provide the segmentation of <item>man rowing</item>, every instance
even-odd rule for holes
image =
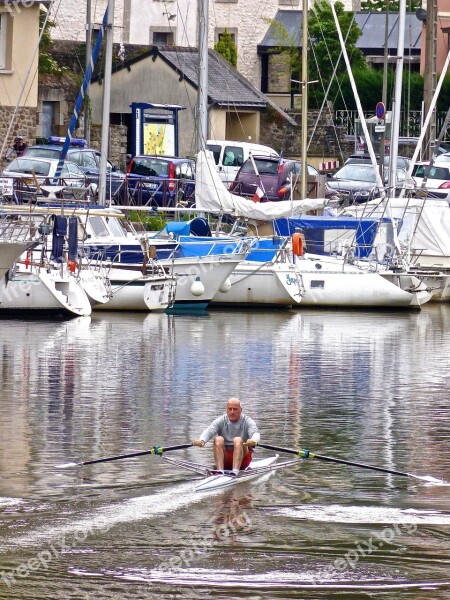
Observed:
[[[213,449],[214,453],[215,467],[218,471],[229,470],[235,475],[239,473],[239,469],[247,469],[252,459],[253,448],[259,443],[260,435],[256,423],[249,417],[243,413],[239,398],[230,398],[226,405],[226,414],[215,419],[202,433],[199,440],[192,441],[193,446],[203,447],[210,440],[214,437],[214,444]]]

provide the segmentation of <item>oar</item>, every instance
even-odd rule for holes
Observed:
[[[184,444],[168,447],[155,446],[149,450],[128,454],[118,455],[87,461],[76,463],[69,463],[57,465],[56,464],[55,468],[68,468],[89,465],[106,462],[124,459],[133,458],[141,456],[150,455],[161,455],[165,452],[170,451],[184,449],[191,447],[193,443]]]
[[[311,458],[315,458],[319,460],[337,463],[346,465],[353,466],[386,473],[401,476],[410,477],[426,481],[431,483],[444,484],[443,480],[440,480],[430,476],[420,476],[405,472],[398,471],[351,461],[349,461],[342,459],[325,456],[311,452],[305,449],[298,449],[298,450],[274,446],[266,444],[258,443],[258,446],[266,449],[293,454],[306,459]]]

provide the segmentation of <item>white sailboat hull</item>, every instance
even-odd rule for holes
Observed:
[[[312,255],[305,255],[296,261],[303,284],[304,294],[301,301],[301,306],[377,307],[398,308],[418,307],[430,298],[429,293],[423,296],[420,303],[417,302],[417,295],[408,291],[377,272],[373,272],[345,264],[340,260],[326,259]]]
[[[296,267],[290,263],[259,263],[252,261],[242,261],[234,270],[229,277],[231,286],[227,292],[218,291],[212,300],[212,304],[266,305],[289,306],[297,304],[302,300],[302,293],[301,284]]]
[[[108,274],[111,286],[112,297],[107,303],[95,305],[94,310],[143,311],[164,311],[171,305],[175,280],[171,277],[167,275],[143,275],[139,271],[127,269],[113,268],[109,269]]]
[[[91,306],[88,298],[82,287],[75,277],[64,267],[61,275],[61,268],[28,266],[23,263],[17,263],[11,278],[3,278],[0,282],[0,310],[15,311],[19,310],[36,311],[61,311],[78,316],[89,316],[91,312]]]
[[[168,271],[177,277],[177,283],[174,306],[176,309],[205,308],[218,292],[221,286],[245,257],[245,253],[237,253],[228,255],[213,255],[162,260],[158,262]],[[202,283],[198,290],[194,284]]]
[[[0,238],[0,279],[4,277],[8,270],[12,268],[14,264],[26,250],[30,247],[31,243],[30,241],[17,241],[1,240]]]
[[[100,270],[88,267],[82,267],[78,274],[82,285],[87,295],[92,306],[99,304],[105,304],[111,299],[111,291],[109,281],[104,273]]]

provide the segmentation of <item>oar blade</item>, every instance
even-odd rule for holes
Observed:
[[[192,446],[192,442],[167,447],[155,446],[148,450],[113,456],[76,463],[67,463],[54,466],[58,469],[63,469],[109,462],[118,460],[134,458],[153,454],[161,456],[165,452],[183,449],[186,449]]]
[[[431,476],[420,476],[409,473],[366,464],[353,461],[350,461],[338,458],[325,456],[320,454],[314,453],[304,449],[298,449],[298,450],[259,443],[258,445],[263,448],[293,454],[306,459],[308,458],[356,467],[370,470],[405,477],[410,477],[430,483],[434,485],[450,485],[442,480],[437,479]]]
[[[408,472],[408,476],[431,484],[434,485],[446,486],[450,486],[450,483],[445,481],[442,479],[438,479],[434,477],[430,476],[421,476],[409,473]]]

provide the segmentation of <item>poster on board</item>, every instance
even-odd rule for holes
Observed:
[[[175,156],[175,128],[173,124],[167,123],[156,123],[146,122],[144,125],[144,154],[155,155],[162,155]]]

